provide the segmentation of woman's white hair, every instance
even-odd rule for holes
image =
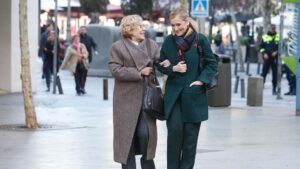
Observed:
[[[143,20],[142,19],[139,15],[127,15],[129,16],[125,16],[121,21],[120,28],[121,34],[122,34],[124,38],[131,38],[133,29],[140,25],[141,24]]]

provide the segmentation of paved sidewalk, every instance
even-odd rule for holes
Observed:
[[[11,126],[24,125],[24,115],[22,98],[21,94],[0,95],[0,169],[118,169],[122,167],[117,163],[113,162],[112,143],[112,101],[113,79],[109,79],[109,100],[104,102],[102,94],[102,79],[89,77],[87,83],[87,94],[82,96],[76,96],[73,77],[67,72],[61,72],[61,80],[63,84],[64,95],[55,95],[45,92],[45,83],[40,78],[38,91],[34,96],[38,120],[44,128],[35,130],[31,130],[19,128],[13,128]],[[277,100],[275,96],[271,96],[271,83],[267,82],[265,86],[263,107],[247,107],[245,98],[240,98],[240,94],[232,94],[231,107],[219,108],[210,108],[210,119],[202,124],[199,137],[195,169],[298,169],[300,165],[300,117],[295,116],[295,97],[289,96],[285,97],[281,100]],[[158,146],[155,160],[157,169],[166,169],[166,127],[164,122],[158,122]],[[283,82],[283,91],[287,91],[287,84]]]

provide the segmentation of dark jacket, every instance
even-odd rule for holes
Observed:
[[[51,73],[53,73],[53,63],[54,51],[53,53],[54,49],[54,44],[49,41],[46,41],[46,43],[44,49],[44,64],[48,67],[46,68],[50,68]],[[59,70],[59,66],[61,62],[60,58],[57,55],[57,73]],[[59,51],[59,46],[58,44],[57,51]]]
[[[269,55],[270,57],[273,52],[278,51],[279,41],[280,39],[279,34],[275,33],[276,34],[272,35],[267,34],[262,37],[262,42],[260,46],[260,51],[262,54],[266,54],[265,53]]]
[[[80,35],[80,42],[84,44],[86,47],[89,54],[88,56],[89,62],[90,64],[92,61],[92,47],[95,51],[97,49],[97,45],[94,41],[93,38],[86,34],[85,35],[81,34]]]
[[[48,31],[46,30],[41,34],[41,38],[39,44],[38,56],[42,58],[43,60],[44,58],[44,49],[47,41],[48,35]]]
[[[171,62],[171,66],[166,68],[162,67],[159,67],[159,70],[163,73],[168,75],[168,78],[166,82],[166,86],[164,100],[164,106],[166,118],[168,119],[173,108],[177,100],[180,99],[181,107],[183,112],[182,117],[184,122],[200,122],[208,119],[208,107],[207,94],[205,88],[202,86],[196,86],[188,87],[193,82],[199,80],[205,83],[211,82],[213,76],[216,72],[217,68],[217,63],[212,52],[211,47],[206,37],[202,34],[198,34],[200,44],[204,54],[206,63],[205,68],[201,73],[199,68],[200,58],[198,54],[196,45],[192,45],[185,53],[186,59],[187,69],[186,73],[175,73],[172,71],[172,67],[178,64],[177,54],[178,50],[174,42],[173,36],[169,35],[164,42],[161,49],[160,56],[160,61],[167,59]]]

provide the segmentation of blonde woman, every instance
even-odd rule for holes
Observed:
[[[67,49],[66,54],[62,63],[61,68],[62,69],[67,69],[73,72],[75,80],[75,87],[77,95],[85,94],[84,88],[84,75],[88,68],[88,63],[89,65],[88,58],[88,53],[86,48],[84,44],[80,43],[80,39],[79,35],[74,35],[72,38],[72,43]]]
[[[140,160],[142,169],[155,169],[155,165],[153,160],[155,156],[157,140],[157,135],[156,120],[150,117],[144,112],[141,110],[143,97],[143,92],[144,88],[143,83],[143,76],[151,76],[153,60],[159,57],[159,48],[153,40],[147,39],[145,37],[145,28],[142,22],[142,18],[137,15],[128,15],[122,19],[120,27],[121,33],[124,38],[114,43],[110,51],[108,65],[113,77],[115,78],[115,82],[113,100],[113,115],[114,137],[114,160],[122,164],[122,169],[136,169],[135,155],[139,154],[143,155]],[[147,48],[151,51],[152,55],[150,57],[147,52]]]
[[[194,24],[188,16],[187,10],[179,8],[170,12],[170,21],[172,29],[172,34],[167,37],[163,43],[160,54],[161,67],[158,67],[160,71],[168,76],[166,83],[164,101],[165,114],[167,121],[168,136],[167,141],[167,169],[192,169],[194,165],[196,153],[197,143],[201,122],[208,119],[208,111],[207,94],[204,85],[205,83],[209,83],[216,72],[217,64],[212,52],[210,45],[206,37],[201,34],[197,33]],[[200,73],[199,65],[200,61],[200,57],[197,51],[197,46],[201,47],[205,57],[205,69]]]

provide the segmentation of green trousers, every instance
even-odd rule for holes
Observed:
[[[181,110],[180,102],[177,101],[169,118],[167,121],[168,136],[167,141],[167,169],[193,169],[194,164],[195,160],[197,146],[198,136],[200,128],[201,122],[197,123],[193,123],[183,122],[181,114],[184,113]]]

